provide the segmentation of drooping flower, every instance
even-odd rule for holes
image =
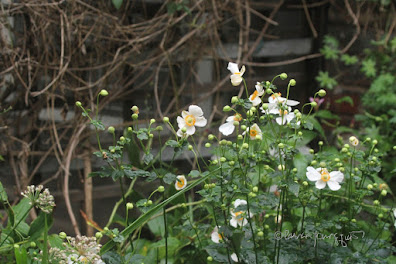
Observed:
[[[235,262],[239,262],[239,260],[236,254],[237,253],[232,253],[230,256],[233,261]]]
[[[245,66],[242,66],[241,70],[239,70],[238,65],[238,64],[230,62],[229,63],[227,69],[233,74],[230,76],[231,82],[233,86],[237,86],[241,84],[242,80],[243,80],[242,77],[245,71]]]
[[[315,188],[321,189],[325,188],[326,184],[328,185],[331,190],[336,191],[340,189],[341,187],[339,183],[343,182],[344,176],[343,172],[338,171],[334,171],[330,172],[325,168],[318,168],[316,169],[310,166],[308,166],[306,174],[307,178],[311,181],[315,181],[316,182],[315,186],[317,187]]]
[[[248,131],[251,140],[256,140],[254,139],[262,138],[262,132],[258,125],[256,123],[254,124],[249,128],[248,127],[246,131],[247,133]],[[244,135],[245,133],[245,132],[243,133]]]
[[[179,127],[179,129],[186,128],[186,132],[184,132],[188,135],[193,135],[195,132],[195,126],[200,127],[204,127],[207,123],[207,121],[203,115],[203,113],[202,109],[198,106],[194,105],[190,105],[188,111],[182,111],[182,117],[178,116],[177,118],[177,122]],[[181,134],[180,132],[178,135]]]
[[[187,181],[184,175],[179,175],[176,177],[175,188],[177,190],[181,190],[185,188],[187,184]]]
[[[227,117],[226,122],[219,127],[219,131],[225,136],[227,136],[233,133],[235,129],[234,122],[237,121],[239,121],[238,122],[242,120],[242,116],[238,113],[235,114],[235,115]]]
[[[281,98],[281,93],[274,93],[268,98],[269,106],[269,110],[271,107],[275,107],[278,105],[282,105],[284,104],[288,106],[295,106],[299,104],[300,102],[282,97]]]
[[[247,205],[247,200],[237,199],[234,202],[234,209],[231,209],[231,215],[232,217],[230,221],[230,225],[236,228],[239,224],[239,226],[244,226],[248,223],[247,216],[247,212],[242,210],[240,211],[235,211],[236,208],[242,205]],[[254,214],[250,213],[250,217],[253,217],[253,215]]]
[[[260,97],[264,94],[264,90],[263,86],[260,82],[256,82],[258,83],[255,85],[256,90],[254,92],[249,98],[250,101],[252,102],[253,106],[257,106],[258,105],[262,102]]]
[[[356,147],[357,145],[358,147],[359,141],[355,136],[351,136],[349,139],[349,141],[351,144],[351,145]]]
[[[211,240],[215,243],[221,243],[219,242],[223,240],[223,236],[220,232],[219,234],[219,228],[216,226],[213,230],[211,234]]]

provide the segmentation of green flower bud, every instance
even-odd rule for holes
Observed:
[[[253,112],[256,112],[257,110],[257,108],[253,106],[254,107],[252,107],[249,109]]]
[[[238,135],[237,138],[238,140],[242,140],[243,138],[243,136],[242,135]]]
[[[133,115],[131,116],[133,120],[137,120],[138,118],[138,114],[134,113],[135,114],[131,114]]]
[[[382,196],[386,196],[387,195],[387,191],[386,190],[382,190],[381,193]]]
[[[105,232],[105,233],[109,231],[109,228],[108,227],[104,227],[103,231]]]
[[[246,149],[250,148],[249,147],[248,143],[243,143],[242,146],[242,148]]]
[[[81,107],[82,105],[83,104],[79,101],[76,101],[75,104],[77,107]]]
[[[138,113],[139,112],[139,108],[135,105],[131,107],[131,109],[134,113]]]
[[[210,148],[211,146],[211,145],[208,141],[205,145],[206,148]]]
[[[303,186],[308,186],[308,182],[306,181],[304,181],[302,182]]]
[[[320,89],[318,92],[318,94],[321,98],[322,97],[326,96],[326,91],[324,89]]]
[[[285,165],[278,165],[278,170],[281,171],[285,170]]]
[[[309,152],[310,154],[314,154],[314,150],[312,149],[310,149]]]
[[[215,137],[214,136],[213,134],[209,134],[208,136],[208,140],[212,141]]]
[[[284,80],[287,79],[287,74],[286,73],[282,73],[278,76],[282,79],[280,80]]]
[[[95,235],[95,236],[97,239],[101,239],[103,236],[104,235],[100,232],[96,232]]]
[[[231,103],[234,104],[236,104],[239,100],[240,99],[236,96],[233,96],[231,99]]]
[[[309,104],[311,104],[311,106],[315,108],[316,106],[317,108],[317,103],[314,101],[313,101]]]
[[[156,120],[154,119],[150,119],[150,124],[152,124],[156,122]]]
[[[125,141],[125,137],[123,136],[121,136],[120,139],[121,142]]]
[[[169,123],[169,118],[168,117],[164,117],[163,120],[164,123]]]
[[[268,107],[268,103],[264,103],[263,105],[262,103],[262,108],[263,110],[267,110],[269,106]]]
[[[108,95],[108,94],[107,90],[102,89],[100,92],[100,95],[104,97]]]
[[[393,150],[396,150],[396,146],[393,146]]]
[[[265,229],[269,229],[271,227],[267,224],[265,224],[264,227]],[[268,218],[269,218],[269,216],[268,214],[264,217]],[[267,216],[268,216],[268,217],[267,217]]]
[[[160,185],[162,186],[160,186],[157,188],[158,192],[162,193],[162,191],[163,193],[165,189],[164,186]]]
[[[295,86],[296,84],[296,83],[295,79],[291,79],[289,82],[290,86]]]
[[[247,114],[248,117],[250,117],[254,115],[254,112],[252,110],[248,110],[246,114]]]
[[[322,162],[319,163],[319,166],[323,168],[327,167],[326,166],[326,163],[322,161]]]
[[[220,160],[220,162],[224,163],[226,160],[226,158],[225,157],[221,157]]]
[[[208,256],[207,259],[208,262],[212,262],[213,260],[214,259],[210,256]]]
[[[340,172],[344,172],[345,170],[345,168],[344,167],[340,167],[339,170]]]
[[[264,235],[263,231],[259,231],[257,234],[258,237],[263,237]]]
[[[36,243],[35,242],[31,242],[30,245],[30,247],[35,248],[36,247]]]
[[[256,194],[252,192],[251,192],[247,195],[250,195],[248,196],[252,198],[256,197]]]
[[[301,137],[303,134],[300,130],[297,134],[299,134],[297,135]]]
[[[373,140],[372,143],[374,145],[378,144],[378,141],[377,140]]]
[[[217,165],[218,163],[218,161],[217,160],[213,160],[212,163],[213,165]]]
[[[128,127],[127,130],[129,133],[132,133],[133,131],[132,127]]]
[[[273,93],[272,89],[268,88],[266,90],[267,95],[268,94],[272,94]]]
[[[373,185],[372,184],[368,184],[367,187],[368,190],[372,190],[373,189]]]
[[[282,149],[286,146],[282,143],[279,143],[278,146],[278,148]]]
[[[227,105],[223,107],[223,111],[226,112],[228,112],[232,110],[233,109],[229,106]]]
[[[336,162],[340,162],[340,159],[339,158],[335,158],[334,161]]]
[[[315,166],[317,163],[317,161],[316,160],[312,160],[311,163],[311,165]]]
[[[235,126],[239,126],[239,121],[234,121],[233,124]]]
[[[181,130],[182,133],[186,133],[187,129],[186,127],[183,127]]]
[[[319,141],[318,144],[319,146],[323,146],[323,141]]]
[[[246,125],[242,125],[241,128],[242,131],[245,131],[247,129]]]
[[[258,187],[256,186],[254,186],[252,190],[253,192],[257,193],[258,191]]]
[[[381,212],[379,215],[378,213],[378,218],[380,218],[380,219],[384,217],[384,216]]]
[[[193,150],[193,146],[192,145],[188,145],[188,150],[192,151]]]
[[[14,244],[14,248],[17,249],[20,247],[18,244]]]
[[[60,231],[59,236],[61,239],[65,239],[67,236],[65,232],[61,232]]]
[[[133,203],[128,202],[126,205],[127,210],[129,210],[133,209],[134,205],[133,207]]]
[[[235,164],[235,161],[229,161],[229,165],[232,166],[236,165]]]
[[[381,204],[380,203],[379,200],[375,200],[374,199],[373,204],[377,206]]]
[[[149,206],[153,204],[152,200],[148,200],[147,202],[147,206],[148,204]]]
[[[154,129],[157,131],[163,131],[163,127],[162,126],[158,126]]]
[[[292,171],[293,173],[297,173],[298,172],[297,168],[293,168]]]
[[[297,119],[301,119],[302,118],[302,114],[299,112],[296,114],[295,115]]]
[[[115,128],[113,126],[109,126],[111,127],[108,127],[108,132],[112,134],[115,132]]]

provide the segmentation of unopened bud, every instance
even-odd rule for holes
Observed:
[[[295,79],[291,79],[289,82],[290,86],[295,86],[296,84],[296,83]]]
[[[278,76],[280,76],[281,80],[283,80],[287,79],[287,74],[286,73],[282,73]]]
[[[231,99],[231,103],[234,104],[236,104],[239,100],[237,96],[233,96]]]
[[[111,127],[108,127],[108,132],[112,134],[115,132],[115,128],[113,126],[109,126]]]
[[[108,95],[108,94],[107,90],[102,89],[100,92],[100,95],[104,97]]]
[[[83,104],[79,101],[76,101],[75,104],[77,107],[81,107],[82,105]]]

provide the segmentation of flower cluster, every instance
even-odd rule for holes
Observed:
[[[52,211],[55,206],[54,197],[52,196],[47,188],[42,192],[43,188],[43,186],[42,185],[36,186],[32,185],[27,187],[27,190],[26,190],[20,194],[30,200],[30,205],[40,209],[44,212],[48,214],[52,212]]]

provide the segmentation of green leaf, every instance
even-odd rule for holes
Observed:
[[[124,175],[124,172],[120,170],[114,170],[111,174],[111,176],[114,182],[115,181],[117,180]]]
[[[318,131],[323,138],[325,138],[326,137],[323,129],[320,123],[312,116],[308,116],[307,121],[307,123],[310,123],[314,129]]]
[[[15,212],[15,223],[17,223],[22,220],[23,221],[25,220],[31,208],[30,201],[30,200],[25,197],[16,205],[12,207],[14,212]]]
[[[5,202],[9,199],[8,198],[7,194],[4,188],[3,187],[2,183],[0,181],[0,200],[1,202]]]
[[[370,59],[365,59],[364,61],[363,59],[361,70],[367,77],[375,77],[376,75],[376,62],[374,60]]]
[[[193,170],[187,175],[190,177],[194,178],[200,176],[200,172],[197,170]]]
[[[106,264],[115,264],[124,263],[122,256],[118,255],[119,254],[114,251],[111,251],[107,252],[101,256],[102,260],[105,261]]]
[[[147,135],[146,131],[139,130],[137,133],[137,138],[140,140],[146,140],[148,139],[148,135]]]
[[[292,192],[297,198],[299,195],[299,189],[300,185],[297,183],[293,181],[289,183],[288,186],[290,192]]]
[[[123,0],[112,0],[113,5],[117,10],[120,9],[121,6],[123,2]]]
[[[166,184],[170,184],[175,183],[176,179],[176,175],[172,173],[168,173],[164,175],[163,180]]]
[[[357,56],[351,56],[347,54],[343,54],[341,57],[341,61],[343,61],[346,66],[347,64],[347,66],[356,64],[358,61],[358,60]]]
[[[193,188],[198,185],[201,184],[209,178],[212,174],[216,172],[220,169],[217,169],[208,174],[182,190],[179,191],[164,201],[156,205],[148,211],[142,215],[131,224],[122,231],[121,233],[124,237],[128,237],[133,231],[140,227],[146,222],[154,215],[159,212],[162,208],[177,198]],[[101,249],[101,254],[103,254],[111,249],[115,246],[115,242],[114,241],[110,241],[104,245]]]
[[[334,78],[330,77],[328,72],[326,72],[320,71],[318,76],[315,77],[315,80],[320,84],[318,85],[322,88],[325,88],[331,90],[338,84],[336,80]]]
[[[353,99],[349,96],[345,96],[343,97],[334,101],[337,103],[341,103],[344,102],[349,103],[352,107],[354,104]]]
[[[28,235],[32,241],[38,239],[45,230],[45,213],[41,211],[39,214],[39,216],[31,223]],[[52,215],[47,215],[47,219],[48,231],[51,227],[53,222],[53,218]]]
[[[92,120],[91,123],[97,130],[105,130],[105,126],[103,124],[100,120]]]
[[[320,110],[314,115],[317,117],[324,118],[322,119],[336,120],[340,120],[340,117],[339,116],[332,113],[328,110]]]
[[[179,147],[180,145],[177,141],[173,140],[169,140],[164,144],[173,148]]]
[[[154,159],[154,156],[150,153],[146,153],[148,154],[144,154],[143,158],[143,162],[147,165],[151,163],[150,162]]]
[[[17,248],[14,248],[15,258],[17,264],[26,264],[27,262],[27,251],[25,247],[21,246]]]

